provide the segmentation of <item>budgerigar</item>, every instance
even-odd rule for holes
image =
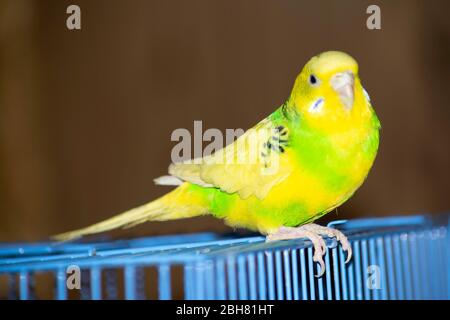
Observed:
[[[380,123],[371,105],[370,99],[359,78],[357,61],[344,52],[330,51],[319,54],[308,61],[297,78],[290,96],[285,103],[265,119],[239,137],[235,142],[208,156],[190,161],[170,164],[169,175],[156,179],[156,183],[176,185],[175,189],[160,198],[107,220],[82,229],[65,233],[54,237],[59,240],[67,240],[120,227],[128,227],[148,221],[163,221],[209,214],[222,219],[230,226],[247,228],[265,234],[267,240],[277,240],[297,238],[309,238],[314,246],[314,261],[320,263],[322,274],[324,269],[323,256],[325,252],[325,243],[322,236],[335,237],[347,253],[347,262],[351,256],[351,248],[346,237],[338,230],[311,223],[341,205],[361,186],[372,166],[378,150]]]

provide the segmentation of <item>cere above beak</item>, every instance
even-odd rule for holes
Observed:
[[[333,89],[337,92],[339,96],[341,101],[344,105],[347,110],[351,109],[353,107],[354,97],[354,76],[352,72],[343,72],[335,74],[331,79],[330,83]]]

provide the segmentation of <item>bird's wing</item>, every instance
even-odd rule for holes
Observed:
[[[289,147],[289,132],[286,126],[275,123],[269,119],[265,119],[239,137],[236,141],[208,156],[180,163],[172,164],[169,168],[169,174],[182,180],[206,187],[216,187],[228,193],[238,193],[242,199],[253,195],[261,199],[266,196],[270,189],[288,177],[292,170],[289,158],[286,154]]]

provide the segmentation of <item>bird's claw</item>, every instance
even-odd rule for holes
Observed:
[[[314,249],[313,261],[319,263],[320,267],[320,272],[315,276],[319,278],[320,277],[325,273],[325,264],[322,257],[325,253],[326,251],[321,252],[321,250],[318,250],[315,246]]]
[[[336,238],[337,242],[341,244],[343,251],[347,252],[347,257],[345,263],[349,262],[352,256],[352,251],[351,246],[346,236],[340,231],[336,229],[325,227],[315,224],[308,224],[295,228],[289,227],[281,227],[275,232],[268,235],[265,241],[283,240],[301,238],[306,238],[310,240],[314,248],[313,261],[318,263],[320,266],[320,273],[315,277],[321,277],[325,271],[325,264],[322,257],[324,256],[327,250],[327,246],[325,241],[322,237],[322,235],[334,238]]]
[[[342,250],[347,253],[347,257],[345,263],[347,263],[351,260],[352,254],[352,249],[350,244],[346,236],[339,230],[332,228],[326,227],[311,223],[303,226],[302,227],[313,232],[326,236],[333,238],[335,238],[338,243],[341,243]]]

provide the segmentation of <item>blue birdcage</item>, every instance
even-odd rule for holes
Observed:
[[[325,256],[326,271],[322,277],[316,277],[321,268],[313,261],[313,249],[310,242],[302,239],[268,242],[261,236],[249,237],[223,236],[211,233],[155,237],[90,243],[26,243],[0,244],[0,298],[17,299],[41,299],[45,298],[68,299],[206,299],[316,300],[423,299],[448,299],[450,295],[450,241],[448,216],[442,217],[438,221],[427,216],[413,216],[336,221],[330,224],[343,231],[349,238],[353,251],[353,259],[345,265],[345,254],[335,239],[325,239],[328,247]],[[40,280],[44,275],[47,281]]]

